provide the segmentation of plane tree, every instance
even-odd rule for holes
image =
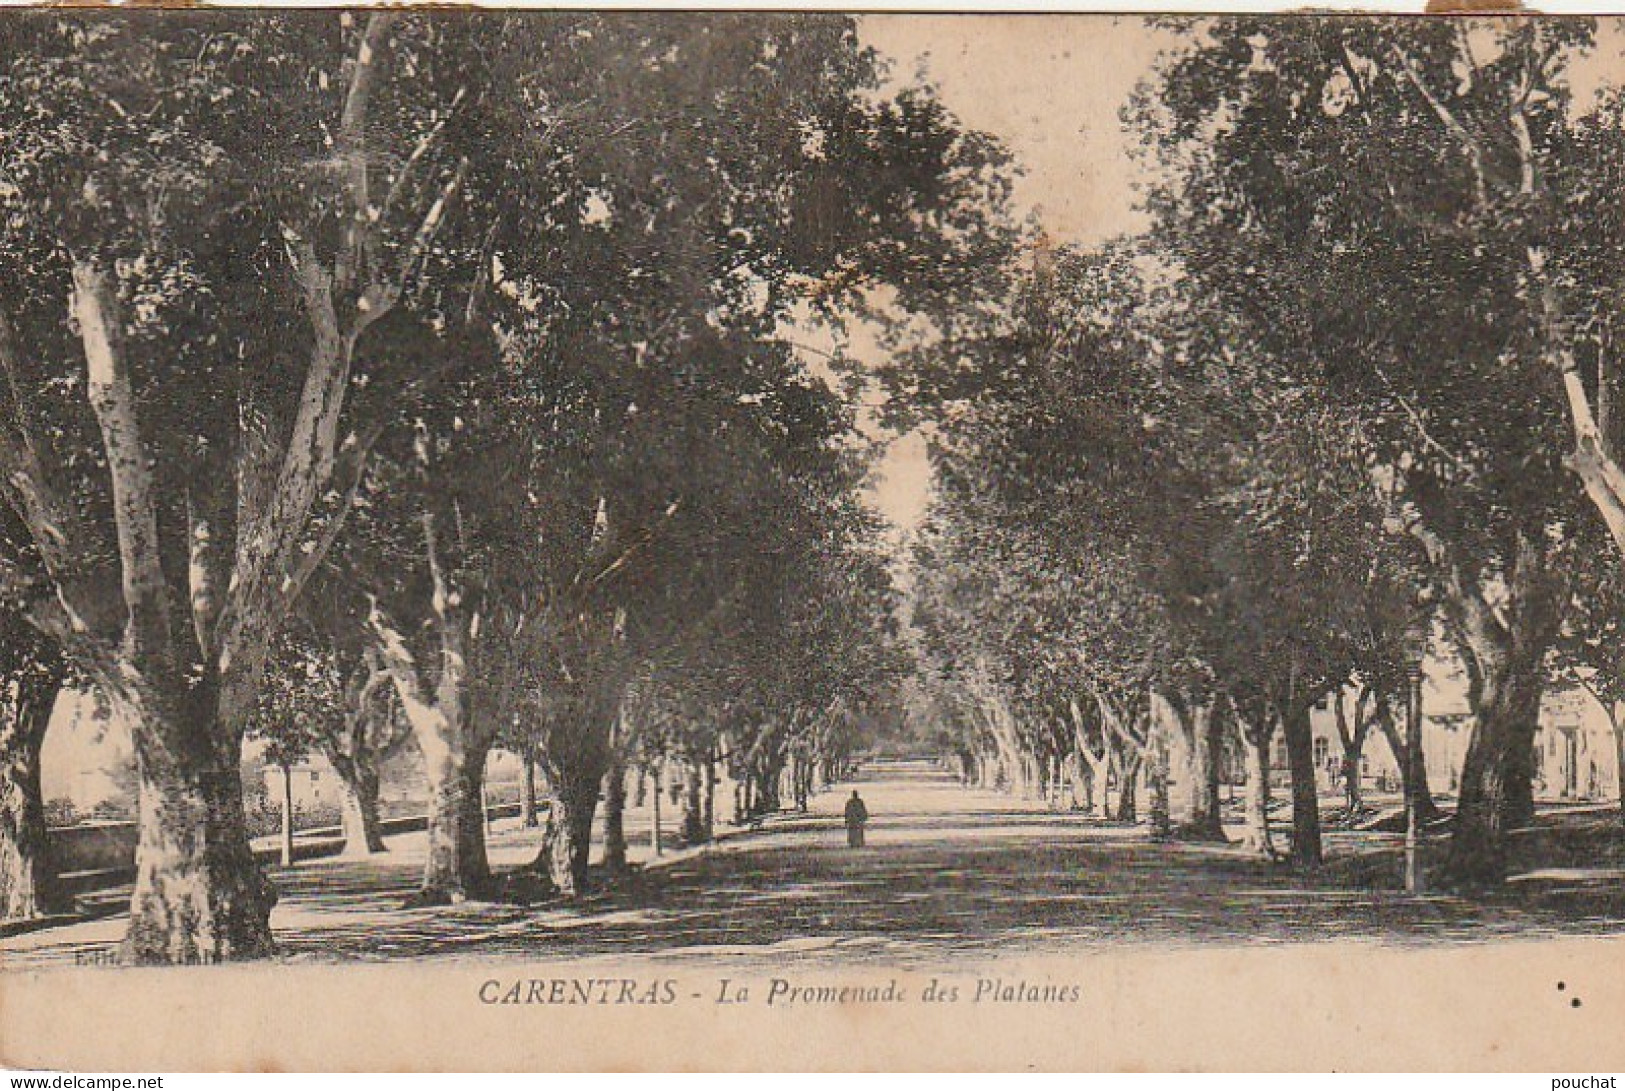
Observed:
[[[411,739],[409,727],[390,688],[390,678],[364,629],[363,603],[330,580],[304,605],[279,638],[248,733],[278,744],[297,761],[308,752],[319,752],[333,769],[341,789],[341,819],[345,856],[362,857],[385,851],[379,812],[382,764]]]
[[[8,377],[32,408],[7,426],[2,445],[8,505],[28,534],[6,561],[8,593],[132,725],[143,787],[137,872],[125,957],[140,962],[216,961],[268,953],[271,892],[248,851],[236,761],[270,647],[342,522],[342,502],[399,398],[433,383],[434,374],[403,373],[367,353],[368,333],[422,282],[467,171],[439,139],[466,66],[433,64],[441,32],[398,14],[186,15],[176,18],[46,13],[7,22],[5,221],[15,308]]]
[[[13,921],[48,915],[64,908],[67,902],[57,880],[57,871],[47,831],[41,784],[40,754],[51,715],[69,672],[59,647],[34,629],[14,610],[0,610],[0,920]]]
[[[1169,179],[1148,198],[1161,242],[1191,277],[1191,293],[1214,298],[1247,324],[1248,338],[1360,423],[1381,481],[1399,485],[1409,530],[1428,550],[1443,613],[1467,667],[1474,726],[1445,873],[1466,884],[1499,877],[1506,831],[1533,818],[1530,757],[1548,649],[1560,628],[1571,558],[1620,525],[1610,443],[1597,420],[1615,425],[1612,364],[1599,349],[1609,334],[1618,253],[1608,242],[1618,167],[1618,95],[1595,106],[1577,97],[1569,76],[1593,40],[1591,22],[1327,20],[1290,26],[1229,19],[1188,25],[1193,41],[1148,87],[1133,115],[1147,127],[1149,149]]]
[[[713,317],[763,331],[803,301],[830,314],[888,284],[902,307],[939,306],[967,293],[1007,185],[996,145],[959,129],[927,92],[879,95],[880,72],[849,19],[818,16],[665,17],[572,13],[446,18],[392,11],[365,13],[38,14],[6,22],[4,220],[10,332],[2,359],[16,404],[0,436],[7,509],[23,529],[0,559],[5,595],[132,723],[144,791],[127,958],[140,962],[219,961],[269,953],[272,892],[249,852],[236,764],[271,647],[362,498],[375,453],[390,452],[385,477],[428,484],[413,442],[442,453],[457,424],[441,386],[453,374],[535,355],[556,322],[588,324],[628,369],[686,359],[680,345]],[[442,634],[481,616],[451,584],[441,555],[460,542],[452,511],[419,511],[413,561]],[[433,686],[460,671],[442,639]],[[477,875],[479,853],[470,833],[459,855]],[[617,313],[627,297],[652,301],[638,315]]]
[[[1045,252],[1010,312],[956,356],[919,363],[913,397],[938,427],[938,481],[970,526],[960,560],[981,567],[971,597],[993,598],[1002,611],[1021,601],[1040,619],[1043,594],[1070,595],[1066,609],[1049,608],[1042,639],[1095,675],[1093,700],[1106,731],[1145,753],[1156,794],[1166,789],[1172,752],[1180,756],[1181,823],[1189,836],[1223,836],[1218,823],[1219,766],[1228,721],[1234,721],[1249,755],[1249,839],[1260,852],[1273,853],[1267,830],[1269,748],[1278,731],[1287,745],[1294,793],[1294,860],[1312,868],[1322,853],[1308,713],[1353,671],[1355,605],[1384,526],[1367,484],[1367,452],[1357,421],[1321,403],[1274,357],[1250,347],[1239,321],[1189,298],[1178,269],[1147,240],[1126,240],[1091,253]],[[1054,620],[1079,618],[1072,631]]]

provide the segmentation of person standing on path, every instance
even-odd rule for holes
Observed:
[[[857,848],[864,846],[864,828],[869,816],[867,809],[857,790],[855,788],[845,806],[844,815],[849,847]]]

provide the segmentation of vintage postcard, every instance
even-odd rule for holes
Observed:
[[[1625,1068],[1625,233],[1625,19],[1605,15],[1007,14],[363,9],[0,12],[0,1055],[9,1069],[160,1071],[839,1069],[1605,1071]]]

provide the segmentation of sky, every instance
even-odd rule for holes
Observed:
[[[1175,40],[1132,17],[995,17],[971,15],[873,15],[862,19],[859,30],[866,42],[894,61],[893,78],[906,81],[917,73],[937,86],[943,103],[966,125],[1002,137],[1027,172],[1015,187],[1018,206],[1041,213],[1045,230],[1058,242],[1093,243],[1141,225],[1133,210],[1136,167],[1129,155],[1134,138],[1122,132],[1117,114],[1160,51]]]
[[[893,63],[893,80],[908,84],[916,74],[936,86],[942,102],[967,126],[1000,136],[1026,170],[1014,188],[1018,213],[1034,213],[1051,241],[1088,246],[1145,225],[1135,206],[1140,168],[1132,156],[1137,139],[1122,130],[1118,114],[1139,81],[1149,75],[1158,53],[1176,42],[1174,35],[1150,29],[1136,16],[876,15],[861,17],[859,35]],[[872,499],[876,507],[903,531],[919,525],[929,498],[929,474],[923,437],[913,433],[894,440],[880,466]],[[1595,53],[1570,73],[1578,101],[1588,100],[1597,87],[1625,72],[1625,19],[1604,22]]]

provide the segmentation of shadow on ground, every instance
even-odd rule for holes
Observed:
[[[1227,846],[1147,843],[1142,831],[1068,814],[1050,814],[938,779],[895,776],[861,785],[876,819],[867,849],[847,849],[837,816],[844,791],[819,797],[810,816],[785,818],[696,854],[614,878],[599,873],[596,892],[576,904],[527,907],[474,902],[441,908],[400,909],[416,885],[417,861],[404,852],[379,861],[318,860],[273,875],[284,895],[273,919],[283,958],[300,961],[459,958],[579,959],[594,956],[762,960],[811,959],[910,965],[955,957],[1063,953],[1107,944],[1262,944],[1356,939],[1396,943],[1451,943],[1625,932],[1625,884],[1576,881],[1509,889],[1492,900],[1410,896],[1398,890],[1400,839],[1386,834],[1328,831],[1329,866],[1311,880]],[[1578,817],[1542,835],[1569,856],[1625,855],[1618,823]],[[68,945],[38,944],[22,955],[26,961],[71,959],[78,940]],[[1530,842],[1521,852],[1558,851]],[[516,864],[529,850],[506,850]]]

